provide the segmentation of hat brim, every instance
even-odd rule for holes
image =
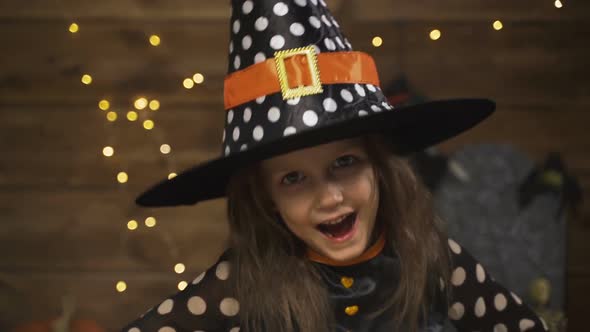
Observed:
[[[278,155],[332,141],[359,136],[370,133],[382,133],[392,140],[396,154],[403,155],[419,151],[455,136],[474,126],[490,115],[495,110],[495,103],[487,99],[455,99],[432,101],[420,104],[396,108],[395,110],[376,113],[324,127],[309,130],[285,137],[281,140],[255,146],[247,150],[208,161],[186,170],[170,180],[167,179],[155,185],[140,195],[136,200],[136,204],[147,207],[160,207],[196,204],[201,201],[224,197],[228,181],[232,173],[240,167]]]

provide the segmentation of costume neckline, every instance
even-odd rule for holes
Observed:
[[[343,261],[336,261],[321,254],[308,247],[307,250],[306,255],[309,260],[327,265],[334,266],[348,266],[358,264],[369,260],[375,257],[382,252],[385,245],[385,237],[384,232],[381,232],[380,236],[374,244],[370,247],[361,255],[355,258],[349,260]]]

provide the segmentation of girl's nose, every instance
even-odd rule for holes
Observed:
[[[321,208],[330,208],[338,205],[343,202],[343,194],[341,186],[335,183],[329,182],[324,182],[319,186],[318,205]]]

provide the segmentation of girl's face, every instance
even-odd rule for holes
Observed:
[[[306,243],[308,247],[325,256],[337,261],[353,259],[361,255],[369,245],[375,222],[379,197],[375,175],[361,139],[357,138],[338,141],[293,152],[263,161],[261,165],[266,188],[269,192],[275,207],[292,233]]]

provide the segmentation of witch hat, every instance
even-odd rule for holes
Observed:
[[[493,112],[496,104],[486,99],[459,99],[429,102],[411,106],[395,108],[389,104],[380,87],[376,66],[370,55],[354,50],[323,0],[232,0],[228,72],[224,82],[225,127],[222,135],[221,156],[186,170],[170,180],[166,179],[152,187],[137,198],[136,203],[142,206],[164,206],[191,205],[201,201],[223,197],[228,180],[235,171],[249,164],[292,151],[336,140],[379,132],[390,138],[395,147],[395,153],[402,155],[421,150],[471,128]]]

